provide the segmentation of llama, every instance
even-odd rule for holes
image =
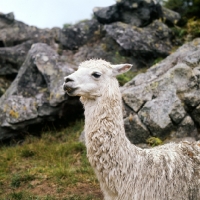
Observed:
[[[71,96],[80,96],[85,109],[85,135],[88,159],[95,172],[100,184],[105,200],[196,200],[200,200],[200,142],[188,143],[190,142],[184,142],[177,144],[171,143],[149,149],[142,149],[130,143],[125,134],[122,111],[122,99],[116,75],[126,72],[131,68],[130,64],[113,65],[103,60],[89,60],[81,63],[77,71],[66,77],[63,86],[64,91]]]

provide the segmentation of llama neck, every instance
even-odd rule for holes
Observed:
[[[120,172],[121,168],[126,168],[128,164],[126,160],[131,160],[132,164],[137,162],[138,148],[131,144],[129,140],[126,138],[125,133],[123,119],[121,94],[117,85],[117,89],[108,90],[100,97],[94,100],[89,100],[81,98],[82,103],[84,104],[85,110],[85,135],[87,151],[87,155],[90,163],[94,169],[102,187],[106,187],[108,186],[110,193],[114,194],[117,190],[116,189],[118,184],[116,181],[115,172],[124,175]]]
[[[108,99],[106,93],[102,96],[94,100],[89,100],[84,103],[85,111],[85,130],[86,134],[90,134],[86,136],[92,136],[95,132],[95,134],[100,133],[97,135],[102,135],[102,137],[125,137],[125,134],[123,120],[122,108],[121,95],[119,91],[118,90],[118,94],[112,95]]]
[[[101,149],[105,150],[112,149],[110,145],[115,145],[115,149],[122,145],[126,146],[130,146],[130,141],[126,138],[125,134],[123,118],[122,109],[122,104],[121,95],[117,82],[115,87],[109,88],[109,85],[102,96],[94,100],[82,99],[85,109],[85,132],[86,144],[88,152],[89,153],[93,154],[97,153],[96,150],[100,153]]]

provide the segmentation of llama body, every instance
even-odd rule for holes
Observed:
[[[131,67],[129,64],[113,66],[102,60],[90,60],[81,64],[79,70],[65,79],[64,88],[70,95],[76,95],[81,96],[81,100],[85,108],[85,131],[87,154],[89,161],[94,169],[99,181],[106,200],[187,200],[200,200],[200,143],[196,143],[190,144],[186,142],[178,144],[169,144],[150,149],[141,149],[130,143],[125,134],[122,112],[122,103],[118,83],[115,77],[118,73],[125,71]]]

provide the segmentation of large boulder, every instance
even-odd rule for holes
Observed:
[[[146,25],[150,24],[153,20],[158,19],[162,17],[162,10],[160,4],[159,4],[152,0],[147,1],[145,0],[118,0],[116,4],[108,7],[97,7],[93,9],[94,14],[100,23],[107,24],[112,23],[118,21],[128,24],[134,25],[140,27],[146,26]]]
[[[94,19],[90,20],[86,20],[76,23],[78,24],[66,26],[62,29],[59,39],[59,40],[63,46],[64,49],[76,50],[77,49],[81,46],[88,42],[88,40],[91,40],[92,36],[93,38],[95,34],[93,33],[98,30],[100,25],[99,24],[97,20]]]
[[[22,22],[15,20],[13,13],[4,14],[0,12],[0,75],[5,75],[16,74],[24,61],[29,50],[32,44],[39,42],[45,43],[49,45],[56,50],[58,48],[57,44],[56,44],[60,34],[60,29],[55,28],[51,29],[40,29],[36,27],[27,25]]]
[[[70,114],[68,113],[62,113],[69,111],[71,116],[73,115],[73,112],[77,114],[81,112],[81,106],[77,98],[69,98],[64,92],[62,87],[64,76],[71,74],[74,70],[70,63],[64,63],[60,62],[60,59],[56,52],[46,44],[39,43],[32,46],[21,68],[20,69],[16,78],[0,100],[1,107],[0,108],[0,139],[4,139],[15,136],[17,131],[25,129],[28,125],[40,123],[46,120],[54,120],[65,115]]]
[[[81,21],[73,25],[66,24],[63,28],[41,29],[33,26],[29,26],[19,21],[15,20],[13,13],[4,14],[0,12],[0,75],[11,75],[12,77],[16,76],[20,67],[24,61],[29,50],[32,44],[39,42],[46,43],[58,52],[62,56],[63,60],[76,64],[88,58],[100,58],[108,60],[113,63],[124,62],[129,62],[133,63],[135,69],[151,66],[155,59],[159,57],[164,57],[168,55],[172,48],[172,33],[166,25],[157,20],[158,19],[163,18],[165,22],[175,23],[179,19],[179,15],[166,9],[163,10],[159,4],[152,0],[132,0],[124,1],[122,0],[111,6],[104,8],[95,8],[94,11],[95,19]]]
[[[47,43],[50,45],[54,45],[54,41],[53,38],[55,37],[50,29],[40,29],[34,26],[29,26],[27,25],[22,22],[15,20],[14,15],[13,13],[3,14],[1,12],[0,17],[0,41],[1,47],[8,47],[17,45],[29,40],[32,40],[34,44],[35,43],[41,41],[39,42]]]
[[[180,14],[161,6],[157,1],[153,0],[118,0],[117,3],[111,6],[105,7],[95,7],[93,10],[95,16],[100,23],[104,24],[108,24],[119,21],[124,23],[133,25],[139,27],[144,27],[148,25],[154,21],[154,20],[161,19],[167,24],[170,26],[173,26],[179,22],[181,18]]]
[[[17,74],[20,67],[23,63],[26,57],[27,53],[31,47],[31,46],[33,43],[33,41],[27,41],[12,47],[1,47],[0,50],[0,75],[15,75]]]
[[[200,139],[200,135],[198,132],[200,117],[200,89],[199,91],[200,83],[200,72],[199,74],[200,66],[200,39],[195,39],[195,40],[182,46],[175,52],[159,63],[151,67],[146,73],[140,74],[125,85],[122,89],[123,102],[128,109],[125,116],[125,125],[129,138],[134,138],[131,142],[136,143],[144,142],[150,136],[158,137],[162,139],[177,137],[177,138],[186,137],[193,137],[196,139]],[[136,121],[135,119],[140,122],[134,128],[131,124],[133,120]],[[135,139],[135,133],[142,131],[142,134],[138,134]],[[130,114],[134,116],[134,118],[129,118]],[[145,130],[145,136],[143,130]]]
[[[158,57],[162,56],[164,57],[168,55],[169,55],[170,51],[172,48],[172,31],[166,25],[161,22],[156,20],[151,24],[147,27],[141,28],[120,22],[116,22],[108,25],[105,25],[104,28],[108,36],[109,36],[114,39],[119,46],[128,54],[134,56],[139,63],[138,67],[147,66],[151,63]]]
[[[103,7],[95,7],[93,10],[93,12],[95,16],[100,23],[105,24],[114,23],[112,22],[120,21],[121,17],[121,13],[117,6],[118,5],[111,5],[113,6]]]

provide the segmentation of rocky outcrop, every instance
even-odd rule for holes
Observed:
[[[92,58],[102,58],[114,64],[123,63],[133,63],[133,71],[143,67],[150,67],[156,58],[169,56],[172,46],[174,38],[171,30],[168,26],[173,26],[181,18],[178,14],[163,8],[156,1],[150,0],[120,0],[114,5],[104,8],[95,8],[94,13],[95,17],[90,20],[85,20],[72,25],[66,25],[62,28],[42,29],[33,26],[29,26],[19,21],[15,20],[13,13],[5,14],[0,13],[0,96],[3,95],[0,100],[1,105],[0,112],[0,140],[14,136],[19,130],[23,130],[33,124],[39,123],[49,120],[54,120],[64,115],[63,112],[72,114],[74,112],[83,112],[77,99],[72,99],[64,94],[61,87],[62,85],[63,77],[72,72],[82,61]],[[198,109],[190,115],[183,109],[181,114],[176,111],[181,108],[180,98],[174,96],[168,104],[159,112],[165,119],[161,128],[153,121],[154,116],[152,111],[149,119],[144,118],[154,106],[162,105],[165,100],[161,97],[148,104],[144,105],[147,101],[151,101],[155,96],[154,92],[152,98],[152,91],[151,86],[141,86],[140,92],[135,88],[131,87],[134,92],[128,92],[128,84],[124,98],[126,105],[125,121],[127,134],[131,140],[137,143],[143,141],[151,135],[162,135],[162,127],[166,127],[166,132],[173,127],[178,127],[173,123],[182,124],[177,130],[182,134],[189,123],[188,130],[192,130],[198,119]],[[194,97],[190,96],[190,93],[184,93],[187,102],[193,102]],[[138,82],[149,80],[148,75],[140,75],[142,79],[137,79]],[[166,109],[170,110],[170,117],[167,118]],[[132,131],[133,127],[137,127],[135,132]],[[183,122],[182,114],[185,117]],[[9,84],[14,81],[9,88]],[[152,127],[147,126],[152,123]],[[138,101],[134,101],[136,97]],[[198,98],[198,93],[195,97]]]
[[[1,108],[0,109],[0,139],[4,139],[15,136],[16,131],[24,130],[28,125],[40,123],[45,120],[54,120],[65,115],[73,116],[73,113],[80,113],[81,109],[81,106],[77,98],[70,99],[64,92],[62,87],[64,76],[71,74],[74,70],[70,63],[63,63],[59,61],[59,57],[55,51],[46,44],[39,43],[33,45],[28,54],[25,61],[20,69],[16,78],[4,95],[0,99]]]
[[[68,27],[64,27],[61,32],[59,40],[61,43],[64,49],[75,50],[87,43],[94,35],[95,31],[98,31],[99,27],[99,23],[94,19],[90,20],[85,20],[74,25],[69,25]]]
[[[118,21],[128,24],[130,24],[138,27],[142,27],[146,26],[152,22],[153,20],[158,19],[162,17],[162,10],[161,6],[154,1],[152,0],[148,1],[146,0],[140,1],[142,0],[119,0],[115,5],[103,8],[98,7],[94,8],[94,14],[97,18],[100,23],[107,24],[112,23]]]
[[[24,61],[28,52],[31,47],[32,44],[39,42],[45,43],[49,45],[53,48],[56,49],[57,47],[56,42],[56,38],[59,37],[55,34],[60,34],[55,31],[55,29],[49,30],[51,29],[40,29],[36,27],[32,26],[29,26],[19,21],[15,20],[14,15],[13,13],[3,14],[1,12],[0,17],[0,75],[16,74]]]
[[[114,39],[120,46],[121,47],[128,52],[129,52],[136,56],[140,56],[142,51],[143,54],[142,57],[150,56],[154,56],[154,58],[157,56],[164,56],[169,55],[169,51],[172,49],[172,45],[170,41],[172,37],[172,32],[167,26],[162,23],[158,21],[154,21],[153,23],[148,26],[144,28],[133,27],[133,26],[119,22],[108,25],[105,26],[105,29],[108,35]]]
[[[111,6],[103,8],[94,8],[94,14],[96,18],[79,22],[74,25],[66,25],[62,28],[44,29],[40,29],[36,27],[27,25],[21,22],[16,20],[13,13],[6,14],[0,13],[0,75],[16,75],[19,69],[24,61],[29,50],[32,44],[39,42],[46,43],[54,49],[61,55],[63,55],[63,59],[76,65],[83,60],[96,57],[108,60],[114,63],[122,62],[126,60],[134,64],[134,70],[146,66],[150,66],[156,58],[167,56],[172,48],[173,33],[164,23],[156,20],[161,19],[168,24],[174,25],[180,18],[179,14],[162,7],[155,1],[122,0]]]
[[[195,39],[195,40],[182,46],[174,53],[169,56],[161,62],[151,67],[146,73],[140,74],[125,85],[122,89],[122,95],[126,110],[125,117],[125,125],[127,134],[134,144],[144,142],[150,136],[158,137],[163,139],[177,137],[177,138],[184,137],[193,137],[200,140],[200,134],[198,133],[200,114],[200,92],[199,88],[200,78],[200,39]]]

